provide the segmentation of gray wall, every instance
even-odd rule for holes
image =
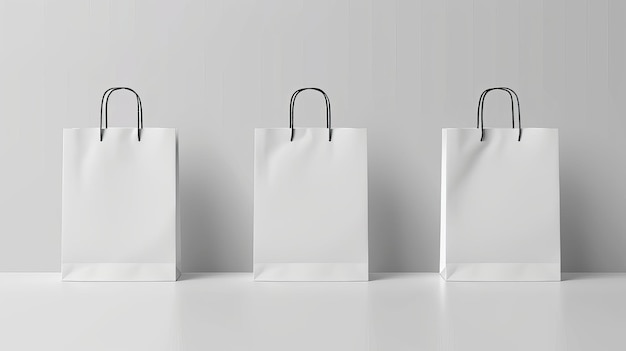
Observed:
[[[117,85],[133,86],[142,96],[146,127],[179,127],[185,271],[251,271],[252,237],[252,185],[253,127],[287,127],[289,94],[301,86],[317,86],[326,90],[332,101],[335,127],[368,127],[370,172],[370,255],[372,271],[436,271],[438,267],[441,127],[473,127],[478,96],[484,88],[499,85],[512,86],[520,95],[524,126],[560,128],[561,140],[562,253],[564,271],[626,271],[626,205],[626,110],[626,1],[519,0],[449,1],[378,0],[137,1],[0,1],[0,271],[55,271],[60,269],[61,209],[61,136],[63,127],[97,127],[100,96],[106,88]],[[323,112],[320,97],[304,93],[297,103],[297,126],[323,126]],[[111,101],[112,126],[133,126],[133,99],[120,93]],[[509,114],[505,95],[494,95],[489,98],[485,117],[489,126],[507,126]]]

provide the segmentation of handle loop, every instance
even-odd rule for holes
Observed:
[[[136,96],[137,102],[137,135],[138,141],[141,141],[141,132],[143,128],[143,116],[142,105],[141,100],[139,96],[133,89],[126,87],[114,87],[106,90],[102,97],[100,109],[100,141],[103,141],[104,130],[108,128],[108,101],[110,96],[114,91],[119,90],[128,90],[132,92]],[[103,117],[104,119],[104,129],[103,126]]]
[[[477,113],[477,128],[481,128],[481,143],[484,139],[484,120],[483,116],[484,108],[484,103],[486,96],[490,91],[497,90],[501,90],[506,91],[509,95],[511,99],[512,123],[512,128],[515,128],[515,110],[514,106],[516,101],[517,106],[518,118],[518,127],[519,131],[518,136],[518,142],[521,141],[522,132],[521,119],[521,114],[519,98],[517,94],[512,89],[505,87],[496,87],[494,88],[490,88],[484,91],[481,95],[479,99]]]
[[[293,94],[290,101],[290,123],[289,127],[291,131],[290,141],[292,142],[294,137],[294,112],[295,100],[299,93],[306,90],[314,90],[320,92],[324,96],[326,105],[326,122],[328,130],[329,142],[330,142],[332,137],[331,120],[331,112],[330,101],[328,97],[324,91],[318,88],[311,87],[307,88],[297,89]]]

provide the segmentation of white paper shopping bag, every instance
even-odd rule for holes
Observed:
[[[518,95],[508,88],[493,88],[485,91],[480,97],[476,129],[443,129],[442,136],[441,256],[440,271],[443,278],[450,281],[560,281],[560,223],[558,131],[554,129],[538,128],[521,128]],[[482,110],[485,96],[491,90],[503,90],[511,95],[512,111],[517,104],[518,118],[518,129],[486,129],[483,124]]]
[[[105,92],[102,102],[100,128],[63,129],[62,237],[62,278],[66,281],[175,281],[179,275],[180,244],[177,194],[178,170],[177,131],[170,128],[143,128],[141,101],[135,92],[128,88],[111,88]],[[110,94],[117,90],[130,90],[137,96],[138,128],[107,128],[106,108]]]
[[[367,149],[366,129],[331,128],[330,102],[325,93],[317,88],[304,88],[296,91],[292,96],[290,108],[290,128],[255,129],[254,192],[254,279],[259,281],[368,281],[368,214]],[[295,99],[299,93],[308,89],[320,91],[326,100],[327,110],[327,128],[293,128],[293,112]]]

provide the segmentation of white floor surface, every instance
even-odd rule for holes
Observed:
[[[561,283],[444,283],[437,274],[373,274],[369,283],[281,283],[253,282],[251,273],[187,274],[177,283],[62,283],[58,273],[0,273],[0,350],[62,350],[66,351],[121,350],[317,350],[321,351],[334,350],[503,350],[626,350],[626,274],[565,274]]]

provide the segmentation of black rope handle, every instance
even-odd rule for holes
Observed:
[[[518,136],[518,142],[521,141],[522,132],[520,104],[518,95],[512,89],[505,87],[497,87],[484,90],[479,99],[477,113],[477,128],[481,128],[481,137],[480,141],[484,141],[484,103],[487,93],[494,90],[501,90],[506,91],[509,95],[511,99],[512,123],[512,128],[515,128],[515,111],[514,106],[516,101],[517,106],[518,118],[518,127],[519,131]]]
[[[126,87],[114,87],[106,90],[103,95],[101,102],[100,111],[100,141],[103,142],[104,129],[105,129],[108,128],[108,101],[110,96],[114,91],[119,90],[128,90],[132,92],[136,96],[137,102],[137,126],[138,124],[137,133],[138,141],[141,141],[141,132],[143,128],[143,116],[142,105],[141,100],[139,96],[133,89]],[[103,116],[104,118],[104,128],[103,127]]]
[[[331,112],[330,101],[326,93],[322,90],[318,88],[310,87],[308,88],[304,88],[296,90],[293,94],[290,101],[290,123],[289,127],[291,130],[291,134],[290,141],[293,141],[294,135],[294,112],[295,100],[298,94],[306,90],[314,90],[320,92],[324,96],[326,105],[326,122],[328,130],[329,136],[329,143],[332,137],[331,118]]]
[[[484,91],[483,92],[479,98],[478,108],[477,113],[477,125],[476,129],[480,127],[480,122],[481,106],[484,105],[484,99],[487,93],[492,90],[502,90],[506,91],[509,95],[511,100],[512,120],[512,128],[515,128],[514,104],[513,96],[511,92],[506,88],[491,88]]]

